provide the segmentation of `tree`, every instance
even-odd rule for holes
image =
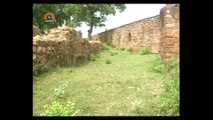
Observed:
[[[63,20],[69,20],[70,16],[69,16],[66,14],[64,14],[63,9],[65,5],[66,4],[34,4],[33,7],[33,25],[39,26],[38,27],[42,32],[45,29],[50,29],[54,27],[56,27],[62,24]],[[52,23],[46,23],[43,18],[43,15],[47,12],[51,12],[55,15],[56,21]]]
[[[64,12],[67,16],[68,15],[72,16],[73,19],[68,21],[67,24],[70,24],[75,27],[78,26],[80,26],[82,22],[85,22],[90,28],[88,31],[88,37],[90,40],[92,32],[94,27],[100,27],[105,26],[104,22],[107,20],[107,16],[110,15],[115,15],[117,9],[119,12],[123,12],[126,8],[124,4],[70,4],[64,6]]]

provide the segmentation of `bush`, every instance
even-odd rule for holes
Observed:
[[[98,57],[99,59],[100,57],[98,53],[96,54],[91,54],[88,56],[88,60],[91,61],[96,61]]]
[[[132,48],[128,48],[127,51],[131,53],[133,52],[133,49]]]
[[[53,102],[49,105],[45,105],[44,108],[44,112],[39,115],[44,116],[72,116],[76,115],[79,111],[79,110],[75,108],[75,103],[73,103],[69,101],[66,105],[62,105],[62,104],[56,101]]]
[[[105,63],[107,64],[111,64],[111,60],[109,59],[107,59]]]
[[[96,55],[94,54],[90,54],[88,58],[89,61],[96,61]]]
[[[147,48],[142,48],[139,52],[139,54],[144,55],[150,54],[151,53],[149,49]]]
[[[120,48],[121,51],[124,51],[126,49],[124,48]]]
[[[99,54],[95,54],[96,59],[97,58],[100,58]]]

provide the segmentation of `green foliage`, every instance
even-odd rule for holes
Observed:
[[[88,58],[89,61],[96,61],[96,55],[94,54],[90,54]]]
[[[98,57],[99,59],[100,57],[100,55],[98,54],[90,54],[88,58],[89,61],[96,61]]]
[[[176,70],[172,68],[179,68],[179,59],[175,57],[171,57],[168,61],[167,68],[168,71],[172,70]]]
[[[105,43],[103,44],[102,45],[102,50],[109,50],[113,48],[115,46],[110,43]]]
[[[131,53],[133,52],[133,49],[132,48],[128,48],[127,51]]]
[[[44,108],[44,112],[39,115],[44,116],[73,116],[77,114],[78,112],[79,114],[79,110],[75,108],[75,103],[73,103],[69,101],[66,105],[62,105],[62,104],[56,101],[53,102],[49,105],[45,105]]]
[[[160,58],[161,57],[157,57],[155,61],[153,62],[155,62],[152,68],[152,70],[158,73],[165,73],[166,72],[166,68],[164,64],[162,62]]]
[[[65,20],[69,21],[70,17],[70,15],[65,14],[63,10],[63,9],[65,5],[66,4],[33,4],[33,25],[35,25],[39,27],[39,29],[43,30],[46,29],[48,30],[49,29],[56,27],[60,25],[62,25],[63,20]],[[43,15],[47,12],[52,12],[55,16],[56,21],[52,23],[46,23],[43,18]]]
[[[42,31],[45,29],[49,30],[50,29],[59,26],[61,26],[64,20],[66,20],[66,25],[72,27],[80,27],[83,22],[87,24],[90,28],[88,31],[88,38],[91,38],[91,35],[94,27],[100,27],[105,26],[104,22],[107,20],[107,16],[110,15],[115,15],[117,9],[119,12],[123,12],[126,8],[124,4],[65,4],[34,4],[33,7],[33,25],[35,25],[39,27]],[[56,21],[52,23],[46,23],[43,19],[43,15],[47,12],[51,12],[55,15]],[[71,15],[71,20],[70,18]]]
[[[115,47],[111,42],[107,42],[106,45],[112,48],[116,48]]]
[[[121,51],[125,51],[125,48],[120,48]]]
[[[110,59],[106,59],[106,63],[105,61],[106,64],[111,64],[111,60]]]
[[[90,28],[88,31],[88,38],[91,38],[91,35],[94,27],[100,27],[105,26],[104,22],[107,20],[107,16],[110,15],[115,15],[116,11],[116,9],[120,11],[118,12],[123,12],[125,9],[126,8],[124,4],[68,4],[64,6],[64,11],[66,15],[71,15],[73,19],[72,18],[73,24],[77,25],[75,26],[80,26],[83,22],[87,24]]]
[[[158,115],[165,116],[163,115],[170,116],[175,116],[179,115],[179,60],[176,58],[171,58],[168,63],[165,71],[165,67],[163,68],[165,73],[163,81],[164,86],[165,90],[163,94],[161,95],[159,99],[154,101],[156,106],[154,107],[158,109],[157,111],[156,111]]]
[[[110,55],[113,56],[119,53],[115,52],[111,52]]]
[[[142,48],[139,52],[139,54],[144,55],[150,54],[151,53],[149,49],[147,48]]]
[[[63,98],[65,93],[65,89],[67,85],[63,85],[59,86],[59,87],[54,89],[55,94],[57,98]]]
[[[102,45],[102,50],[109,50],[109,49],[106,45]]]
[[[100,58],[100,55],[99,54],[95,54],[96,59],[97,58]]]
[[[175,72],[176,76],[171,77],[170,75],[170,77],[166,77],[164,80],[165,91],[163,95],[160,98],[160,106],[161,104],[160,109],[160,113],[158,114],[165,115],[170,115],[175,116],[179,115],[179,69],[177,68],[172,68],[175,70],[172,72]],[[170,72],[169,74],[175,74]]]
[[[177,76],[176,68],[177,69],[179,69],[179,61],[178,59],[173,57],[169,59],[167,64],[166,65],[166,66],[163,64],[160,58],[161,57],[157,57],[155,61],[153,62],[155,62],[152,68],[152,70],[158,73],[164,73],[168,74],[169,72],[169,75],[174,75],[172,76],[176,75]]]

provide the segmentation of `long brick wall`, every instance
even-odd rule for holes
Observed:
[[[156,16],[138,21],[132,23],[104,32],[97,35],[93,36],[93,40],[97,41],[97,40],[105,42],[112,42],[116,47],[123,48],[129,48],[129,47],[133,48],[134,51],[138,51],[140,48],[145,47],[149,48],[152,52],[156,52],[155,53],[159,51],[159,47],[158,45],[160,41],[160,36],[159,19],[160,19],[159,15],[157,16]]]
[[[91,39],[95,41],[110,42],[119,48],[133,48],[134,51],[138,51],[142,48],[147,48],[153,53],[160,53],[161,55],[162,60],[166,63],[167,59],[174,56],[179,56],[179,5],[175,4],[169,4],[162,8],[160,12],[159,10],[159,15],[152,17],[144,19],[115,28],[101,33],[93,36]]]

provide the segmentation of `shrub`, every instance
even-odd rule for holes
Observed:
[[[160,73],[164,73],[165,72],[165,68],[164,65],[157,65],[153,67],[153,70],[156,72]]]
[[[56,101],[53,102],[49,105],[45,105],[44,108],[44,112],[39,115],[44,116],[73,116],[77,114],[78,112],[79,114],[79,110],[75,108],[75,103],[73,103],[69,101],[66,105],[62,105],[62,104]]]
[[[126,49],[124,48],[120,48],[121,51],[124,51]]]
[[[131,53],[133,52],[133,49],[132,48],[128,48],[127,51]]]
[[[139,54],[144,55],[150,54],[151,53],[149,49],[147,48],[142,48],[139,52]]]
[[[107,64],[111,64],[111,60],[109,59],[107,59],[105,63]]]
[[[97,58],[100,58],[99,54],[95,54],[96,59]]]
[[[90,54],[88,58],[89,61],[96,61],[96,55],[94,54]]]

